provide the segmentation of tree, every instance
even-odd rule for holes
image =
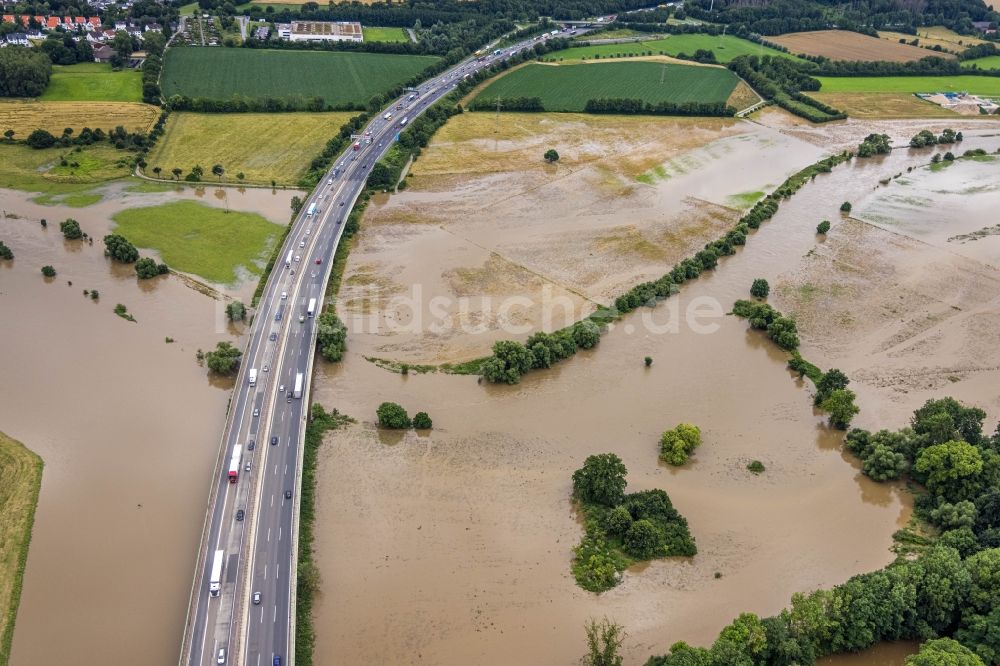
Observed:
[[[847,389],[835,389],[819,404],[820,408],[830,413],[829,422],[830,426],[845,431],[849,426],[852,419],[860,410],[854,403],[855,393]]]
[[[78,222],[71,218],[70,218],[60,223],[60,229],[66,239],[71,240],[81,239],[83,237],[83,233]]]
[[[981,485],[978,478],[983,469],[983,459],[978,448],[958,439],[930,446],[924,449],[916,460],[914,467],[931,493],[949,502],[956,502],[966,499],[973,499],[978,495]]]
[[[159,177],[161,172],[162,172],[162,168],[158,166],[157,166],[152,169],[152,170],[154,174],[158,177]]]
[[[936,400],[929,400],[921,407],[915,410],[911,422],[914,432],[920,435],[927,435],[933,444],[941,443],[953,439],[961,439],[971,444],[978,444],[983,440],[982,429],[986,414],[982,409],[975,407],[966,407],[950,396]]]
[[[647,368],[651,366],[653,362],[653,358],[649,356],[644,357],[644,363]]]
[[[758,664],[767,647],[767,636],[764,626],[759,617],[752,613],[742,613],[729,625],[723,629],[711,650],[714,663],[730,666],[751,666]]]
[[[768,297],[769,293],[769,285],[767,280],[762,278],[755,278],[750,289],[750,293],[753,297],[764,299]]]
[[[56,138],[50,133],[43,129],[36,129],[28,136],[25,142],[30,147],[36,149],[43,149],[51,147],[56,143]]]
[[[574,472],[573,477],[574,492],[581,501],[599,504],[611,507],[620,504],[624,496],[624,491],[626,484],[627,469],[619,457],[612,453],[605,453],[588,456],[583,467]]]
[[[175,178],[175,179],[179,179],[181,174],[183,173],[183,170],[177,167],[174,167],[171,171],[171,172]]]
[[[624,535],[623,542],[624,550],[631,556],[640,560],[650,559],[655,556],[660,540],[659,532],[652,522],[646,519],[642,519],[634,521]]]
[[[117,30],[110,44],[111,48],[116,51],[119,56],[124,59],[128,58],[131,54],[133,49],[133,44],[131,36],[125,30]]]
[[[600,339],[600,330],[596,323],[589,319],[585,319],[574,324],[572,328],[572,337],[577,346],[582,349],[590,349],[597,345]]]
[[[949,151],[944,154],[943,159],[946,162],[950,162],[955,160],[955,157],[953,153]]]
[[[852,204],[846,201],[842,203],[840,207],[840,211],[846,213],[850,213],[852,209]]]
[[[433,424],[431,419],[426,412],[418,412],[413,419],[413,428],[420,430],[427,430],[431,429]]]
[[[332,312],[323,312],[317,319],[317,345],[323,358],[330,362],[337,362],[341,360],[346,349],[346,337],[347,331],[346,327],[336,314]]]
[[[298,196],[296,195],[291,198],[290,202],[290,206],[292,211],[294,215],[297,215],[300,211],[303,205],[303,200]]]
[[[844,389],[849,385],[850,381],[848,377],[843,372],[836,368],[832,368],[827,372],[822,375],[817,385],[817,392],[814,398],[814,405],[818,405],[824,401],[834,390]]]
[[[677,466],[684,464],[694,449],[701,445],[700,429],[696,426],[689,424],[681,423],[674,428],[663,433],[660,442],[661,448],[660,459],[670,464]]]
[[[7,141],[12,142],[15,135],[15,131],[13,129],[9,129],[4,132],[4,137],[5,137]]]
[[[612,510],[608,515],[606,522],[606,530],[614,536],[623,537],[633,522],[633,518],[627,507],[620,505]]]
[[[928,641],[921,645],[918,655],[907,656],[904,662],[905,666],[985,666],[983,660],[970,650],[955,640],[948,638],[942,638]]]
[[[0,241],[0,260],[11,260],[15,257],[12,251],[3,241]]]
[[[559,160],[560,157],[557,151],[553,149],[550,149],[545,152],[544,157],[545,161],[549,163],[553,163]]]
[[[41,51],[18,46],[10,46],[0,50],[0,97],[37,97],[41,95],[48,85],[51,74],[52,64],[48,56]]]
[[[493,347],[493,356],[483,363],[482,368],[483,376],[489,381],[496,383],[503,383],[514,384],[518,383],[522,375],[531,369],[534,359],[533,353],[523,345],[513,341],[497,341]]]
[[[42,274],[47,278],[51,278],[56,276],[56,272],[54,268],[50,265],[46,265],[41,268]]]
[[[105,251],[105,255],[121,263],[131,263],[136,262],[139,258],[138,250],[128,241],[123,236],[116,234],[109,234],[104,237]]]
[[[816,230],[817,234],[825,234],[829,231],[831,227],[831,222],[825,220],[818,224]]]
[[[152,258],[146,257],[138,260],[135,265],[136,274],[139,279],[150,279],[154,277],[168,273],[169,269],[166,264],[162,263],[158,264]]]
[[[221,183],[221,179],[225,172],[225,170],[222,165],[218,164],[212,165],[211,171],[214,176],[215,174]]]
[[[228,342],[219,342],[215,350],[208,352],[204,354],[205,361],[210,371],[222,375],[231,375],[236,373],[238,369],[242,352],[233,346]]]
[[[406,429],[411,426],[411,422],[404,408],[395,403],[389,402],[382,402],[377,409],[377,416],[380,427],[395,429]]]
[[[246,309],[244,304],[240,301],[236,300],[227,304],[226,309],[226,314],[229,321],[244,321],[246,314]]]
[[[593,619],[589,620],[585,627],[587,636],[588,653],[583,660],[584,666],[621,666],[623,658],[619,653],[620,648],[626,636],[622,626],[605,618],[599,623]]]
[[[864,474],[876,481],[897,480],[908,467],[905,456],[879,443],[873,449],[868,457],[864,459],[862,469]]]
[[[236,174],[237,179],[242,182],[245,178],[245,174],[241,171]]]

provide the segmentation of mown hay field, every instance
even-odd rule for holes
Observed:
[[[659,39],[637,42],[595,45],[576,47],[553,53],[550,57],[565,60],[593,59],[597,56],[604,58],[633,55],[666,55],[675,56],[681,53],[692,55],[699,49],[712,50],[719,62],[725,63],[741,55],[765,55],[786,57],[798,60],[794,55],[786,53],[743,39],[727,35],[714,36],[703,34],[678,34]]]
[[[912,35],[889,31],[879,31],[878,35],[882,39],[898,43],[901,38],[909,42],[915,39],[918,40],[918,46],[932,49],[936,46],[948,51],[959,52],[971,46],[982,44],[984,40],[971,36],[961,35],[942,26],[934,26],[930,27],[921,27],[917,29],[917,35]],[[927,55],[935,55],[933,52]]]
[[[365,104],[374,95],[406,81],[436,61],[436,57],[370,53],[291,51],[240,49],[174,48],[167,51],[161,79],[162,90],[166,97],[176,94],[213,99],[227,99],[237,94],[250,98],[283,98],[291,96],[320,97],[330,105]]]
[[[516,97],[539,97],[546,111],[576,112],[583,111],[588,100],[604,98],[640,99],[649,103],[667,102],[677,104],[689,102],[715,103],[727,100],[740,80],[726,68],[685,65],[644,61],[620,62],[554,65],[530,64],[496,80],[479,93],[476,100],[491,100]]]
[[[170,178],[172,169],[176,167],[188,172],[195,165],[203,166],[206,181],[214,179],[210,172],[212,165],[219,164],[226,170],[222,181],[270,184],[272,180],[281,185],[295,184],[325,144],[353,114],[349,113],[215,114],[176,112],[169,117],[162,137],[148,156],[146,174],[153,175],[153,167],[161,168],[160,178]],[[245,177],[241,182],[236,176],[241,171]]]
[[[919,47],[906,45],[849,31],[839,30],[825,30],[793,33],[772,37],[768,39],[784,46],[794,53],[826,57],[832,60],[853,61],[877,61],[904,62],[916,60],[933,55],[951,58],[950,54],[940,53],[935,54]]]
[[[884,92],[810,92],[810,96],[824,103],[846,112],[849,116],[857,118],[888,119],[924,118],[956,118],[957,114],[938,105],[921,99],[912,94]]]
[[[140,131],[149,132],[161,112],[154,106],[131,102],[59,102],[4,100],[0,102],[0,134],[11,128],[15,131],[15,139],[23,139],[35,129],[44,129],[58,136],[68,127],[78,132],[85,127],[100,128],[106,131],[120,125],[130,132]]]
[[[90,101],[139,102],[142,97],[142,89],[141,72],[134,70],[113,71],[109,64],[97,63],[79,63],[74,65],[64,66],[54,65],[49,84],[40,99],[44,101]]]

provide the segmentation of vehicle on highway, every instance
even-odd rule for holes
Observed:
[[[222,568],[223,566],[224,554],[224,550],[216,550],[214,555],[209,584],[209,588],[210,596],[218,597],[220,589]]]
[[[245,512],[243,509],[239,509],[236,513],[235,517],[236,521],[243,521],[245,516]]]
[[[361,147],[361,145],[360,141],[356,141],[353,145],[353,150],[355,151],[359,151]]]
[[[269,340],[271,341],[275,341],[277,336],[275,332],[272,332],[269,336]]]
[[[255,386],[257,378],[257,369],[253,368],[249,371],[248,380],[249,386]]]
[[[322,259],[318,257],[317,257],[315,261],[316,264],[318,265],[322,263]]]
[[[255,440],[250,440],[248,441],[247,448],[248,451],[253,451],[255,448]]]
[[[304,323],[305,319],[305,317],[304,315],[300,315],[299,318],[299,323]]]
[[[255,417],[259,417],[259,408],[256,408],[256,406],[253,410],[253,416]]]
[[[272,666],[281,666],[281,657],[277,655],[273,657],[273,661]]]
[[[300,241],[299,247],[302,248],[306,247],[305,246],[305,241],[303,240],[304,241]]]
[[[272,436],[271,441],[271,445],[277,445],[279,442],[279,437],[277,436]]]
[[[245,468],[244,468],[246,472],[251,472],[252,462],[248,461],[245,466]]]
[[[286,499],[290,499],[292,496],[292,491],[290,490],[285,490],[284,495],[284,496]]]
[[[284,391],[284,386],[285,385],[281,384],[279,386],[279,393],[283,393]]]
[[[255,605],[259,605],[261,602],[261,593],[258,591],[254,591],[252,599],[252,603]]]
[[[265,364],[262,369],[264,373],[265,372],[269,372],[269,365]]]
[[[242,452],[242,446],[238,444],[234,446],[228,471],[228,479],[230,483],[236,483],[238,480],[238,474]]]
[[[275,313],[274,321],[280,321],[282,317],[282,313],[279,311]]]
[[[332,185],[333,183],[333,179],[331,178],[332,179],[328,179],[328,185]]]
[[[313,317],[315,312],[317,302],[315,298],[311,298],[308,303],[306,312],[309,317]]]
[[[285,264],[288,269],[291,265],[293,255],[292,251],[289,251],[286,260]]]
[[[317,204],[314,202],[309,205],[309,206],[307,210],[307,217],[311,217],[312,216],[316,213],[317,209]]]
[[[301,257],[298,255],[297,254],[294,258],[294,260],[296,263],[300,261]]]
[[[287,298],[287,292],[281,292],[280,299],[282,300],[286,300]]]
[[[297,373],[295,383],[294,390],[292,394],[294,398],[301,398],[303,389],[304,379],[304,373]]]
[[[342,200],[339,204],[339,206],[343,207],[345,204],[344,200],[343,202]]]
[[[408,117],[404,117],[400,122],[399,124],[400,126],[404,126],[406,125],[408,121]]]
[[[226,664],[226,652],[225,648],[220,648],[218,652],[217,660],[217,664]]]
[[[307,228],[304,235],[309,236],[311,232],[311,228]]]

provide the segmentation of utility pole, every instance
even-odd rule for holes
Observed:
[[[500,129],[500,121],[501,99],[498,95],[496,102],[495,125],[494,133],[499,133]]]

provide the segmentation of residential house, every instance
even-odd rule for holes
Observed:
[[[162,26],[157,23],[150,23],[145,26],[144,31],[147,32],[162,32]]]
[[[116,51],[105,44],[103,44],[93,49],[95,62],[104,63],[110,62],[111,58],[116,55]]]
[[[17,32],[8,34],[4,39],[5,45],[30,46],[30,42],[26,33]]]
[[[97,30],[101,28],[101,21],[99,17],[90,17],[87,21],[89,31],[90,30]]]

